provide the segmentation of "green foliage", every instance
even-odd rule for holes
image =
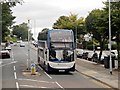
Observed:
[[[0,28],[1,29],[2,27],[2,40],[3,42],[7,40],[5,39],[10,33],[10,29],[14,22],[13,21],[15,18],[16,17],[12,15],[12,11],[11,8],[15,6],[16,6],[17,3],[22,4],[22,0],[20,1],[21,0],[16,0],[13,2],[9,2],[5,0],[4,1],[3,3],[0,3],[0,8],[1,6],[0,11],[3,11],[1,12],[0,13],[0,26],[3,26],[1,27]],[[2,18],[2,19],[1,20],[1,18]]]
[[[111,29],[112,35],[111,33],[112,37],[117,36],[118,33],[120,33],[120,0],[119,2],[115,2],[111,3],[110,9],[111,7],[110,12],[111,10]],[[104,11],[108,13],[109,13],[109,3],[106,2],[105,5],[107,6],[104,7]],[[116,37],[116,39],[117,39],[117,38]]]
[[[12,7],[8,4],[10,3],[3,3],[2,6],[2,38],[3,40],[1,41],[5,41],[5,37],[10,34],[10,31],[9,30],[13,23],[13,21],[15,18],[16,17],[12,16],[12,12],[10,8]]]
[[[23,40],[27,40],[28,36],[28,31],[29,27],[28,27],[27,23],[22,23],[22,24],[14,26],[13,27],[13,32],[12,30],[13,35],[14,35],[18,36],[16,37]],[[31,36],[32,36],[31,32],[30,35]]]
[[[17,42],[17,38],[16,37],[12,37],[12,40],[13,42]]]
[[[93,38],[94,38],[100,42],[102,40],[106,38],[107,34],[106,30],[107,32],[108,30],[108,24],[109,26],[107,19],[108,21],[108,17],[106,13],[107,12],[103,12],[105,11],[98,9],[94,9],[96,10],[91,11],[89,15],[87,17],[85,21],[86,28],[88,32],[93,34]]]
[[[80,17],[82,18],[77,18],[77,15],[76,14],[72,14],[69,16],[61,16],[57,19],[59,20],[55,20],[57,21],[53,24],[53,28],[56,29],[66,29],[71,30],[69,29],[73,30],[74,34],[76,33],[76,29],[77,31],[77,37],[81,34],[85,34],[84,23],[84,18]]]

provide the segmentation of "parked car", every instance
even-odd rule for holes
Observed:
[[[82,55],[82,58],[87,60],[88,58],[88,52],[84,52]]]
[[[23,40],[18,40],[17,43],[21,43],[22,41]]]
[[[13,44],[13,41],[10,41],[10,44]]]
[[[106,56],[107,58],[109,55],[109,51],[103,51],[101,57],[100,63],[103,64]],[[97,61],[95,61],[99,59],[99,56],[100,52],[96,52],[98,57],[98,58],[94,59],[94,55],[92,59],[94,62],[98,62]],[[115,58],[115,54],[116,53],[112,52],[111,53],[112,58],[116,59]]]
[[[17,43],[12,44],[15,46],[17,46]]]
[[[1,51],[0,52],[0,59],[3,59],[10,58],[10,52],[7,50],[3,50]]]
[[[90,60],[91,61],[95,52],[93,51],[89,51],[88,54],[88,60]]]
[[[92,60],[93,62],[97,62],[98,59],[99,61],[99,58],[100,52],[98,51],[95,52],[96,55],[93,55]],[[104,57],[107,56],[105,52],[102,52],[101,59],[100,58],[100,63],[103,64],[104,62]]]
[[[112,52],[115,56],[115,59],[118,60],[118,54],[117,50],[111,50],[111,54]]]
[[[20,45],[20,47],[25,47],[25,43],[23,42],[21,42]]]
[[[37,41],[32,41],[32,44],[36,47],[38,47],[38,45]]]
[[[77,49],[77,56],[78,58],[82,58],[82,57],[84,50],[82,49]]]
[[[11,45],[9,45],[5,47],[5,50],[9,50],[10,52],[11,48]]]

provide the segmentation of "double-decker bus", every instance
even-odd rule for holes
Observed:
[[[52,29],[50,30],[44,31],[39,33],[38,44],[38,64],[42,66],[45,70],[49,72],[54,71],[63,71],[67,72],[71,71],[75,71],[75,60],[76,58],[75,49],[74,34],[72,30],[60,29]]]

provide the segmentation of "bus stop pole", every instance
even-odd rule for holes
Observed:
[[[110,68],[110,73],[112,76],[112,66],[111,53],[111,12],[110,8],[111,10],[110,5],[111,5],[110,1],[112,0],[109,0],[109,50],[110,58],[109,62],[110,66],[109,64]]]

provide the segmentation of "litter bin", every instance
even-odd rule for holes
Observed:
[[[109,63],[110,59],[110,56],[105,56],[104,59],[104,67],[108,69],[109,67],[110,69],[110,61]],[[115,57],[113,56],[111,56],[112,64],[112,68],[115,68]]]

